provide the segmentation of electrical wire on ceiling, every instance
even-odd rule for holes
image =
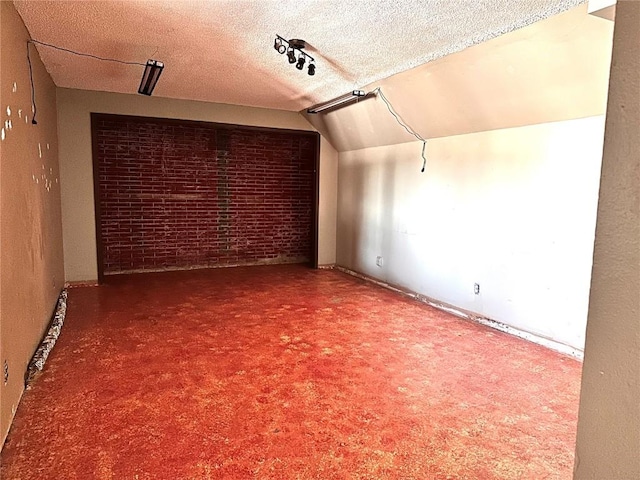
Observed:
[[[75,55],[91,58],[98,60],[111,62],[128,65],[143,66],[145,70],[138,94],[139,93],[150,96],[164,66],[161,62],[150,60],[146,63],[131,61],[127,61],[81,52],[33,39],[27,40],[27,58],[29,67],[29,71],[33,112],[32,124],[37,124],[36,118],[37,110],[35,99],[35,91],[33,77],[33,70],[30,53],[30,45],[40,45]]]
[[[423,142],[421,154],[421,158],[423,159],[423,164],[420,172],[424,172],[426,167],[426,159],[425,152],[426,148],[427,140],[420,135],[403,120],[400,115],[396,112],[391,103],[386,97],[382,91],[380,86],[373,90],[366,95],[375,95],[380,97],[384,102],[388,110],[397,122],[400,125],[411,135],[417,139]]]

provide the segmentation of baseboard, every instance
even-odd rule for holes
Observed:
[[[318,264],[317,269],[327,270],[331,270],[336,268],[336,265],[334,264],[322,264],[324,265],[319,265]]]
[[[517,337],[525,340],[545,347],[578,360],[582,361],[584,356],[583,351],[548,338],[519,329],[495,320],[480,316],[474,312],[468,311],[398,286],[392,285],[369,276],[335,264],[333,268],[342,272],[393,291],[428,305],[439,310],[447,312],[459,317]]]
[[[88,287],[100,286],[98,280],[88,280],[86,281],[76,281],[66,282],[64,286],[67,288]]]

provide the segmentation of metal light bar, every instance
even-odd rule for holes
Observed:
[[[301,49],[306,48],[306,42],[302,40],[296,39],[287,40],[280,36],[276,34],[276,38],[275,42],[274,47],[278,52],[282,54],[289,49],[296,51],[303,56],[308,58],[311,61],[316,61],[313,57]],[[285,43],[286,47],[282,49]]]
[[[353,90],[353,91],[337,98],[313,107],[307,109],[307,114],[315,114],[337,109],[342,107],[359,101],[361,98],[366,96],[364,91],[360,90]]]
[[[152,93],[156,85],[164,67],[164,64],[161,62],[149,59],[146,64],[138,91],[139,94],[150,96]]]
[[[278,53],[283,54],[287,53],[287,57],[290,64],[295,64],[298,70],[303,70],[306,62],[309,61],[308,66],[308,75],[312,76],[315,75],[316,66],[315,65],[315,59],[303,50],[307,46],[305,41],[300,39],[293,39],[287,40],[276,34],[274,42],[274,48]]]

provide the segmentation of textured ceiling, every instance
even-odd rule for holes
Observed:
[[[129,1],[46,2],[33,1],[14,1],[32,37],[37,40],[100,56],[145,63],[148,58],[164,61],[165,69],[153,96],[253,106],[296,111],[465,48],[556,14],[583,2],[579,0],[291,0]],[[56,84],[61,87],[125,93],[136,93],[143,67],[104,62],[38,46],[41,57]],[[273,48],[275,33],[287,38],[302,38],[308,42],[307,52],[316,59],[317,69],[315,77],[298,70]]]

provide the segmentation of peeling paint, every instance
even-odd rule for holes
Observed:
[[[16,93],[17,91],[17,83],[15,82],[13,82],[12,91],[12,93]]]
[[[18,117],[21,118],[22,118],[22,109],[19,109],[18,112]]]
[[[5,135],[5,130],[3,127],[0,132],[0,138],[3,142],[5,140],[6,134]]]
[[[11,116],[12,111],[11,110],[10,106],[8,104],[6,111],[8,116]]]
[[[39,158],[42,158],[42,152],[41,145],[42,144],[38,143],[38,148]],[[44,165],[42,165],[43,170],[44,169]]]

